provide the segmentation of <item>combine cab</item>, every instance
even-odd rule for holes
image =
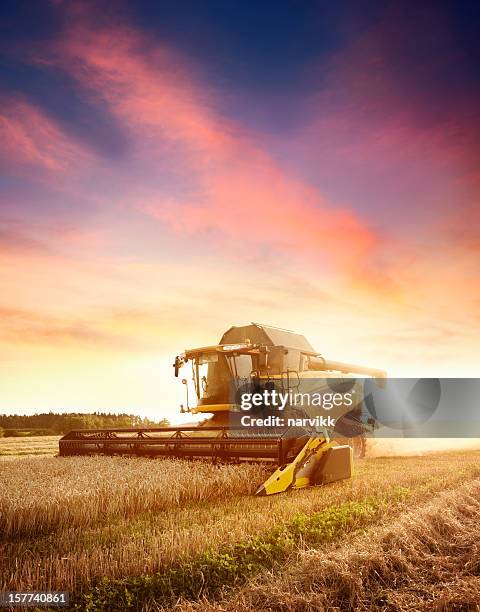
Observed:
[[[187,378],[182,380],[186,387],[187,401],[181,412],[203,413],[210,416],[197,427],[93,430],[79,430],[70,432],[59,441],[60,456],[97,454],[172,457],[186,459],[208,458],[214,461],[259,461],[273,463],[278,468],[256,493],[265,495],[316,484],[322,484],[350,477],[352,470],[352,447],[359,456],[363,452],[365,435],[373,423],[364,417],[363,403],[336,406],[337,419],[334,428],[295,426],[244,427],[242,417],[246,413],[239,400],[246,390],[256,394],[293,393],[296,389],[307,395],[315,389],[325,393],[353,388],[361,398],[363,380],[351,375],[385,378],[384,372],[350,364],[328,361],[319,355],[303,336],[289,331],[252,323],[247,326],[229,328],[217,345],[188,350],[174,359],[175,376],[179,376],[180,370],[190,364],[196,398],[193,406],[189,405]],[[289,404],[281,416],[309,417],[308,411]],[[265,406],[255,406],[254,415],[271,414]]]

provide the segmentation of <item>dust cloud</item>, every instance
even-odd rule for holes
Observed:
[[[382,439],[368,439],[366,447],[366,457],[412,456],[421,456],[429,453],[442,451],[465,450],[473,450],[480,449],[480,438],[420,438],[384,438]]]

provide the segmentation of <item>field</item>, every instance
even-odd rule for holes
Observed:
[[[60,436],[53,435],[51,436],[39,436],[17,437],[10,437],[0,438],[0,460],[5,457],[13,457],[35,455],[55,455],[58,451],[58,441]]]
[[[480,451],[470,450],[429,453],[423,456],[368,458],[357,462],[353,480],[267,498],[250,496],[269,471],[260,465],[214,466],[206,463],[134,458],[90,457],[78,458],[24,457],[3,462],[0,467],[0,590],[70,590],[74,608],[81,610],[159,610],[236,612],[259,610],[477,610],[480,597]]]

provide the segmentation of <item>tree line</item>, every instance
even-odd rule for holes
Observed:
[[[120,414],[100,413],[56,413],[51,412],[31,415],[0,415],[0,436],[31,435],[48,435],[63,434],[75,429],[125,428],[157,427],[168,426],[170,422],[166,419],[155,421],[147,418],[125,413]]]

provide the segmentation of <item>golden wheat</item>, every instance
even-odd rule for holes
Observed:
[[[69,510],[58,509],[57,530],[42,538],[26,537],[3,543],[0,549],[0,591],[17,588],[71,590],[84,588],[104,576],[113,578],[156,572],[173,563],[197,555],[208,548],[216,549],[265,532],[275,526],[289,521],[298,513],[308,514],[349,501],[382,496],[394,487],[408,487],[415,492],[416,500],[479,475],[479,453],[452,453],[418,458],[397,458],[366,460],[358,464],[354,479],[327,486],[265,498],[257,498],[244,494],[254,489],[253,474],[249,472],[252,482],[243,483],[243,493],[207,499],[195,504],[189,503],[189,495],[177,504],[166,505],[163,510],[150,510],[126,517],[122,511],[99,524],[92,523],[80,529],[68,523]],[[39,469],[41,465],[64,465],[66,472],[61,480],[64,491],[79,478],[88,497],[88,489],[95,491],[95,476],[87,473],[76,475],[74,467],[86,466],[85,459],[74,459],[68,464],[62,460],[38,459],[37,476],[44,481],[48,471]],[[195,487],[196,479],[188,476],[192,470],[200,469],[206,478],[217,473],[215,466],[177,462],[173,462],[171,475],[176,476],[187,486]],[[133,489],[147,469],[160,470],[165,462],[144,460],[128,459],[128,464],[135,476],[128,481]],[[100,471],[108,466],[114,480],[112,468],[117,462],[100,457],[94,463]],[[235,472],[248,466],[222,466]],[[18,461],[18,472],[26,461]],[[258,471],[259,466],[249,467]]]
[[[0,474],[0,485],[2,492],[0,500],[0,533],[3,538],[38,535],[52,530],[75,526],[84,526],[113,517],[126,518],[145,512],[156,512],[184,504],[217,499],[227,499],[236,496],[252,493],[265,476],[265,469],[262,465],[245,464],[237,466],[231,465],[215,465],[205,462],[186,462],[178,460],[153,460],[141,458],[101,457],[35,458],[3,464]]]
[[[44,454],[49,455],[55,455],[58,451],[58,441],[61,436],[30,436],[26,437],[10,437],[0,438],[0,460],[5,457],[9,458],[13,456],[36,455]]]

